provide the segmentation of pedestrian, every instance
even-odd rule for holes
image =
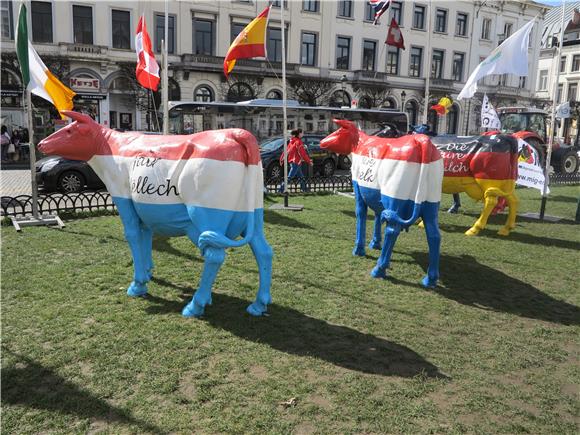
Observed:
[[[2,162],[8,161],[9,150],[11,146],[14,153],[14,146],[12,143],[11,137],[6,126],[2,125],[0,128],[0,135],[1,157]]]
[[[14,145],[15,149],[15,153],[13,159],[15,161],[22,160],[23,156],[22,154],[20,142],[21,142],[21,135],[19,130],[14,128],[12,136],[12,142]]]
[[[302,129],[296,129],[291,132],[292,137],[289,143],[287,151],[287,158],[290,165],[290,170],[288,174],[288,179],[299,177],[300,179],[301,189],[303,192],[307,191],[303,173],[301,167],[303,161],[312,166],[313,163],[308,154],[301,139],[303,135]],[[279,189],[280,194],[284,192],[284,182],[282,182]],[[280,158],[280,164],[283,165],[285,156],[283,152]]]

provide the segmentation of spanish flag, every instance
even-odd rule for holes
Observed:
[[[20,65],[23,83],[31,93],[37,95],[53,104],[61,115],[61,119],[66,117],[60,113],[64,110],[71,110],[73,106],[72,98],[77,94],[61,83],[44,64],[28,38],[26,5],[22,4],[20,8],[16,39],[16,43],[17,55]]]
[[[446,115],[449,111],[453,104],[453,101],[448,97],[442,97],[437,104],[432,106],[431,109],[435,110],[438,115],[441,116]]]
[[[227,77],[234,67],[237,59],[251,58],[256,57],[266,57],[266,33],[269,14],[271,6],[267,6],[261,14],[248,24],[236,38],[231,45],[224,60],[224,74]]]

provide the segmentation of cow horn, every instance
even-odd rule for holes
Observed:
[[[355,127],[354,123],[352,121],[340,119],[333,119],[334,122],[341,127],[345,128],[346,129],[351,129]]]
[[[61,113],[77,122],[82,123],[90,123],[94,122],[92,118],[88,115],[73,111],[62,110]]]

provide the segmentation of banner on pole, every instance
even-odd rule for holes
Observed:
[[[482,109],[481,114],[481,126],[485,128],[501,130],[501,122],[496,111],[493,106],[490,102],[486,94],[484,94]]]
[[[571,116],[571,109],[570,102],[564,102],[557,107],[556,112],[556,118],[563,119],[572,117]]]
[[[535,149],[525,141],[521,139],[518,139],[518,177],[515,183],[518,185],[537,189],[541,192],[543,192],[545,181],[544,173],[538,153]],[[547,188],[546,193],[549,193],[549,188]]]

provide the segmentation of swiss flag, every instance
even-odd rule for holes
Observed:
[[[154,57],[150,38],[146,28],[144,16],[141,16],[137,28],[135,42],[137,57],[136,77],[139,84],[145,88],[156,91],[159,85],[160,80],[159,71],[159,67]]]
[[[396,47],[400,48],[405,49],[403,36],[399,27],[395,19],[396,18],[392,18],[391,23],[388,30],[387,38],[385,44]]]

